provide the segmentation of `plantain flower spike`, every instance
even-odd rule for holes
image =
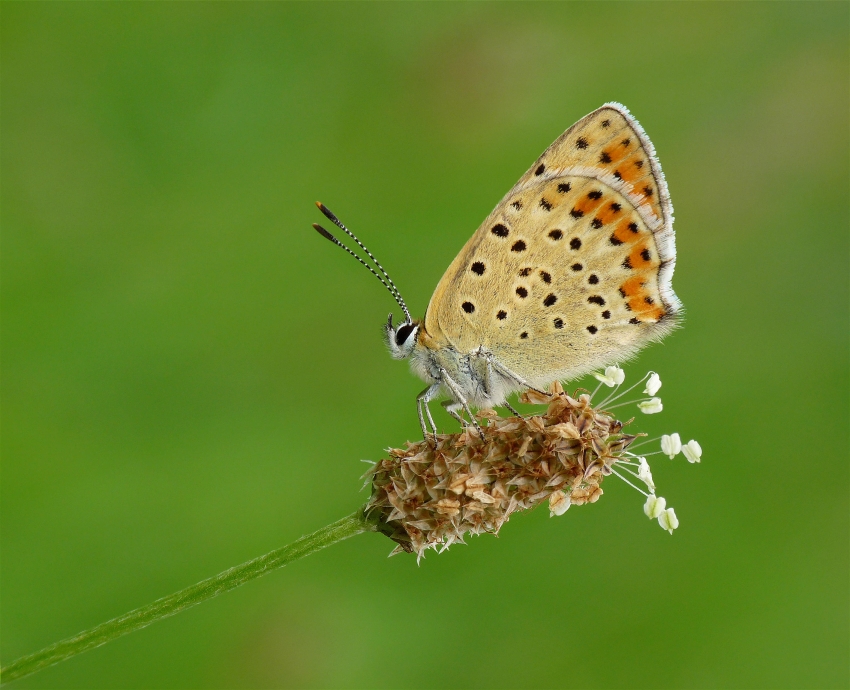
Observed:
[[[365,511],[377,522],[379,530],[398,544],[393,554],[401,552],[416,553],[418,561],[428,549],[442,551],[456,543],[463,543],[467,534],[497,533],[513,514],[546,503],[552,517],[563,515],[570,507],[595,503],[603,494],[601,483],[613,473],[635,488],[625,473],[641,479],[655,492],[647,461],[627,451],[638,435],[624,433],[624,424],[605,411],[594,409],[589,394],[569,396],[556,381],[548,394],[528,390],[521,398],[522,402],[549,406],[540,416],[501,418],[493,409],[478,412],[484,437],[469,427],[459,434],[439,435],[432,439],[407,444],[406,449],[388,449],[388,457],[377,462],[364,476],[373,489]],[[663,503],[650,513],[654,519],[664,508]],[[664,527],[669,529],[674,523],[672,514]]]

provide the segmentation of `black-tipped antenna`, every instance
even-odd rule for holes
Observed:
[[[352,250],[341,242],[333,235],[323,227],[314,223],[312,227],[323,236],[349,253],[370,271],[388,290],[395,299],[402,309],[405,315],[407,323],[411,323],[412,319],[406,305],[397,290],[395,290],[368,264]]]
[[[315,202],[320,211],[330,220],[352,238],[357,244],[369,257],[375,264],[384,276],[389,284],[391,291],[403,305],[403,300],[400,292],[389,275],[375,257],[361,241],[342,223],[334,213],[320,202]],[[408,314],[408,322],[410,322],[409,315],[406,308],[402,307],[407,315]]]

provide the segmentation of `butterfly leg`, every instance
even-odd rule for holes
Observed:
[[[437,429],[428,406],[428,402],[436,396],[440,388],[440,384],[433,384],[420,393],[417,397],[417,412],[424,439],[428,440],[429,433],[425,421],[425,417],[423,414],[423,408],[432,429],[434,444],[436,441]]]
[[[505,407],[517,417],[522,418],[524,418],[522,414],[511,406],[507,401],[506,399],[502,404]]]
[[[542,391],[536,388],[522,377],[498,362],[491,354],[487,353],[486,355],[488,363],[501,374],[502,374],[523,386],[539,393],[546,394],[546,391]]]
[[[492,356],[485,352],[482,352],[484,355],[486,363],[486,371],[487,375],[485,381],[485,387],[489,398],[492,387],[493,373],[494,373],[493,360]],[[506,400],[501,404],[517,417],[524,418],[522,414],[515,409]]]
[[[456,411],[462,407],[461,403],[451,400],[446,400],[441,403],[441,406],[445,409],[447,413],[457,420],[463,428],[468,425],[465,419],[460,416],[460,414]]]
[[[472,412],[466,399],[457,383],[450,377],[445,369],[440,366],[440,371],[443,382],[447,385],[454,395],[458,404],[462,406],[469,416],[472,423],[478,432],[480,438],[483,438],[483,432]]]

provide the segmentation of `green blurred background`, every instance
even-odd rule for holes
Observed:
[[[546,510],[514,517],[502,532],[416,564],[412,557],[385,558],[393,545],[381,535],[362,535],[190,611],[22,681],[20,688],[835,688],[848,686],[848,13],[847,3],[135,4],[2,3],[2,660],[8,661],[279,546],[356,509],[363,463],[419,434],[413,399],[423,384],[385,354],[379,328],[395,304],[370,275],[310,229],[320,198],[357,231],[392,273],[414,311],[421,315],[442,272],[479,223],[540,152],[570,124],[609,99],[626,103],[657,146],[676,208],[679,257],[674,284],[687,309],[687,325],[626,368],[631,379],[652,367],[662,374],[665,412],[639,421],[643,430],[698,438],[705,452],[702,465],[655,459],[655,478],[682,521],[673,538],[645,519],[639,494],[610,479],[604,500],[551,521]]]

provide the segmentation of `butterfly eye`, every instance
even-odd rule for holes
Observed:
[[[405,343],[405,342],[415,328],[415,324],[405,324],[399,328],[396,334],[395,341],[396,339],[396,344],[400,346]]]

